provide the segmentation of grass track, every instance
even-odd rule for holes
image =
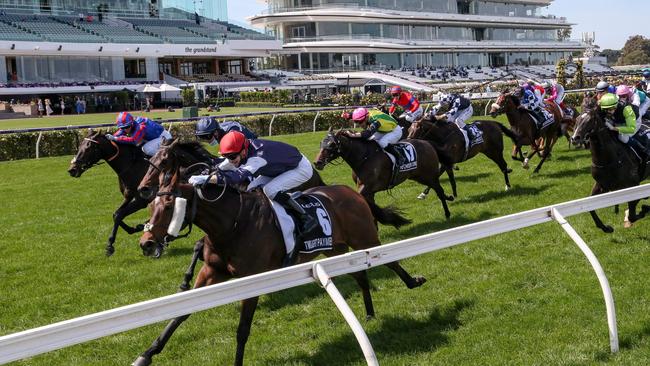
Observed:
[[[622,349],[618,355],[610,355],[604,303],[598,283],[586,259],[557,224],[548,223],[406,260],[402,263],[409,272],[426,276],[429,281],[421,289],[409,290],[386,268],[370,270],[377,319],[363,323],[382,365],[640,365],[650,363],[650,303],[648,299],[649,223],[643,220],[630,230],[622,228],[622,214],[614,215],[612,208],[599,210],[604,221],[613,224],[616,231],[610,236],[596,230],[588,213],[568,218],[598,256],[609,278],[615,296]],[[191,253],[193,239],[175,241],[160,261],[143,257],[137,245],[138,237],[119,232],[114,257],[104,258],[104,247],[111,225],[111,214],[120,201],[115,175],[106,164],[92,169],[76,180],[66,174],[70,156],[0,163],[0,201],[4,207],[0,229],[0,335],[7,334],[176,292]],[[569,150],[563,140],[538,176],[511,162],[513,191],[503,192],[503,177],[494,164],[482,155],[461,165],[457,174],[459,198],[450,204],[452,219],[445,222],[440,203],[431,195],[425,202],[414,199],[422,188],[411,181],[377,197],[381,205],[395,203],[415,222],[399,231],[382,226],[379,233],[384,243],[587,196],[591,188],[589,152]],[[261,298],[244,359],[248,365],[364,365],[364,359],[352,334],[326,293],[314,283]],[[173,336],[164,352],[153,360],[156,365],[232,364],[239,305],[232,304],[193,315]],[[160,333],[164,324],[157,324],[14,363],[18,365],[127,365]],[[364,318],[362,297],[353,280],[346,275],[335,281],[359,318]],[[312,159],[324,132],[278,137],[297,146]],[[329,183],[352,184],[348,166],[327,166],[322,176]],[[144,221],[147,213],[141,213],[128,222]],[[450,189],[446,178],[442,183],[448,193]]]

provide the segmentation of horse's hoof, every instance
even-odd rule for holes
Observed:
[[[112,256],[114,254],[115,250],[116,249],[112,246],[110,246],[106,248],[105,255],[108,257]]]
[[[613,233],[614,231],[613,227],[612,227],[608,225],[603,227],[602,228],[603,232],[608,233]]]
[[[422,193],[420,193],[417,197],[418,200],[424,200],[426,198],[426,194]]]
[[[447,201],[452,202],[456,199],[455,198],[454,196],[447,196],[446,199]]]
[[[633,224],[631,221],[625,221],[624,224],[624,228],[632,228]]]
[[[509,191],[511,187],[507,185],[505,187],[505,191],[508,192]]]
[[[410,287],[409,285],[409,289],[413,289],[417,288],[421,286],[427,281],[426,278],[425,278],[421,276],[417,276],[413,277],[414,282],[413,283]]]
[[[370,314],[366,315],[366,320],[369,321],[374,319],[375,317],[375,315],[373,314]]]
[[[135,366],[147,366],[151,365],[151,359],[147,357],[140,356],[130,365]]]
[[[179,286],[179,292],[184,292],[189,290],[190,288],[191,287],[187,284],[184,283]]]
[[[508,168],[507,170],[506,168],[506,173],[510,174],[511,173],[513,172],[513,169]]]
[[[135,227],[135,232],[139,232],[143,231],[145,226],[143,225],[145,224],[140,224]]]

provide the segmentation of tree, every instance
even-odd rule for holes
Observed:
[[[617,61],[621,56],[621,51],[619,50],[605,49],[598,53],[599,56],[606,57],[607,61],[607,64],[615,64]]]
[[[636,35],[629,38],[621,51],[621,55],[618,60],[617,65],[630,65],[646,63],[650,61],[650,40],[640,35]]]
[[[559,41],[565,41],[571,38],[572,30],[571,28],[566,28],[564,29],[558,29],[557,32],[557,36]]]
[[[182,90],[181,95],[182,93],[183,104],[186,106],[194,106],[195,104],[195,92],[193,88],[187,88]]]
[[[557,64],[556,67],[556,75],[557,83],[562,85],[566,85],[566,66],[567,62],[564,58],[560,58],[562,59],[559,59]]]

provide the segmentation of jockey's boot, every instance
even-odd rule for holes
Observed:
[[[537,119],[537,126],[538,130],[541,130],[544,123],[546,119],[546,117],[544,113],[541,109],[536,109],[534,112],[535,115]]]
[[[634,148],[634,150],[635,150],[641,154],[642,154],[642,158],[646,158],[650,157],[650,148],[647,147],[634,137],[630,137],[629,140],[628,145]]]
[[[278,192],[275,197],[274,200],[282,205],[284,208],[289,209],[298,215],[300,222],[300,226],[299,231],[301,235],[309,232],[315,229],[319,224],[317,220],[311,216],[307,215],[305,211],[288,193],[284,192]]]
[[[399,169],[404,163],[403,160],[404,160],[401,154],[394,144],[389,144],[383,149],[395,157],[395,166],[394,166],[391,178],[390,185],[392,186],[396,180]]]

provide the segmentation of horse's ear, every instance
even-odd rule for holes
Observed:
[[[331,134],[333,130],[333,126],[330,125],[329,129],[328,130],[328,134]]]

